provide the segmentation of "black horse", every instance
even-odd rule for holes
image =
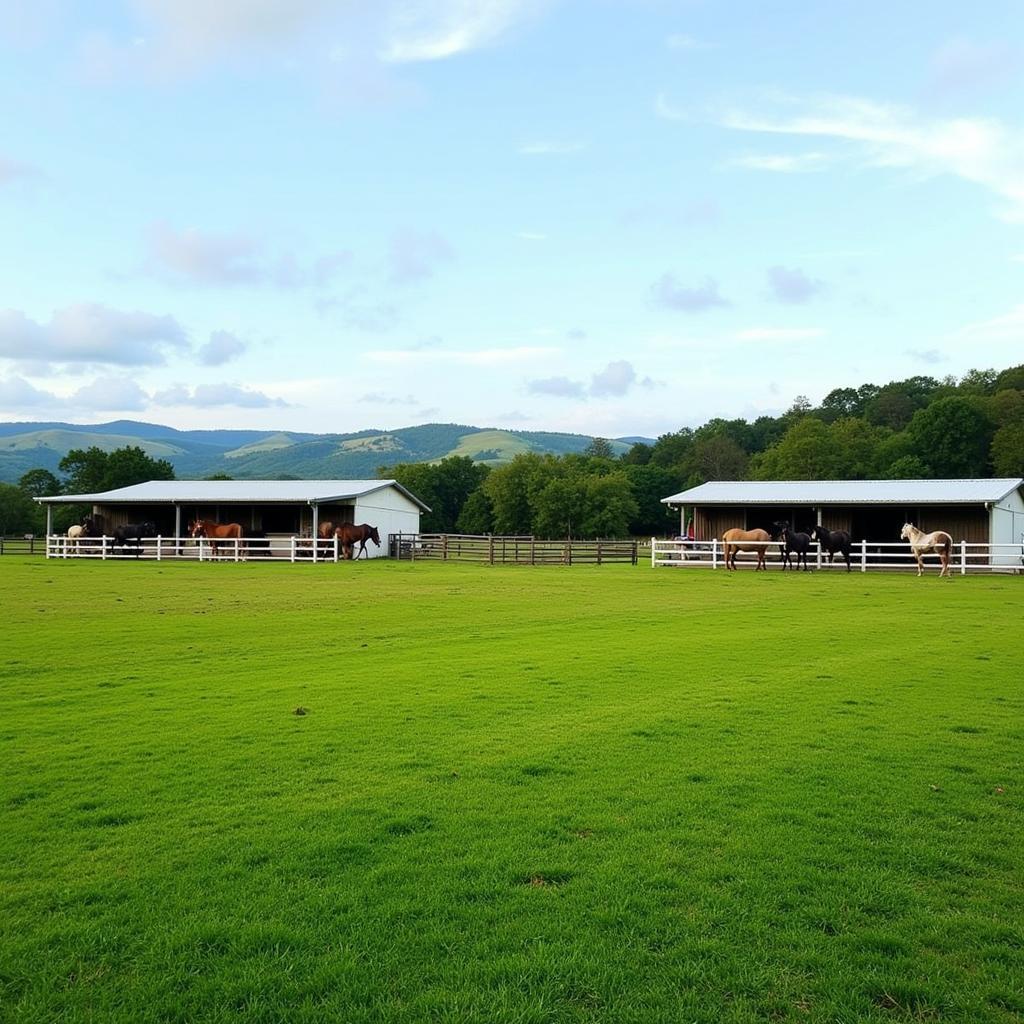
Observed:
[[[840,551],[845,558],[847,572],[851,571],[850,560],[852,543],[851,536],[847,531],[831,531],[817,524],[811,531],[811,538],[820,545],[822,549],[829,554],[829,565],[833,564],[835,553]]]
[[[782,569],[793,568],[792,554],[796,554],[796,569],[798,570],[802,560],[804,571],[808,571],[807,554],[811,546],[811,539],[808,533],[792,531],[787,523],[778,522],[773,524],[778,536],[782,542],[781,555]]]
[[[143,539],[155,537],[157,533],[157,525],[152,522],[141,522],[143,523],[121,525],[115,528],[112,535],[113,539],[112,549],[115,554],[119,546],[122,550],[122,554],[126,553],[129,546],[134,548],[136,559],[142,553]]]

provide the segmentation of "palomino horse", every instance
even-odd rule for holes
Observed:
[[[951,536],[943,531],[936,531],[926,534],[910,523],[904,523],[901,532],[901,538],[908,541],[917,561],[918,567],[918,577],[922,576],[924,571],[923,555],[932,552],[937,553],[941,561],[940,577],[944,575],[951,579],[950,562],[950,557],[953,540]]]
[[[850,569],[850,559],[852,542],[850,534],[846,531],[831,531],[817,524],[811,530],[811,538],[819,544],[823,551],[828,553],[830,566],[834,561],[836,551],[843,553],[848,573]]]
[[[209,538],[213,557],[217,558],[219,546],[228,541],[239,541],[242,536],[242,528],[240,524],[236,523],[221,524],[211,520],[197,520],[190,524],[189,531],[192,538]]]
[[[91,518],[86,518],[79,524],[72,525],[67,532],[67,538],[70,546],[74,549],[78,549],[80,540],[87,538],[93,535],[92,522]]]
[[[353,525],[347,524],[335,527],[335,534],[341,542],[344,559],[353,559],[352,550],[355,543],[360,543],[360,548],[356,558],[366,553],[366,544],[368,540],[372,540],[378,548],[381,544],[380,538],[377,528],[368,524]]]
[[[746,530],[735,528],[726,531],[723,535],[725,562],[728,569],[736,570],[736,556],[738,552],[744,552],[753,551],[757,553],[757,563],[755,571],[762,569],[766,570],[765,556],[767,543],[773,540],[769,533],[762,529]]]

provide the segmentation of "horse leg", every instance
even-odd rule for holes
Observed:
[[[917,560],[918,568],[918,577],[923,576],[924,569],[922,556],[920,552],[915,551],[915,555]]]

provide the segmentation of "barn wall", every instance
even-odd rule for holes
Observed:
[[[735,528],[746,529],[746,510],[742,507],[710,507],[708,508],[697,508],[695,518],[697,539],[708,540],[716,538],[721,539],[722,534],[727,530]]]
[[[381,538],[381,548],[376,548],[371,541],[365,549],[369,557],[385,557],[388,552],[388,535],[392,533],[418,533],[420,529],[420,508],[394,488],[386,488],[356,500],[354,512],[354,523],[359,524],[366,523],[377,528]]]
[[[989,543],[989,515],[983,506],[923,506],[919,511],[917,526],[926,533],[938,530],[948,532],[956,543],[962,540],[972,543]]]
[[[828,530],[852,532],[853,514],[849,507],[827,506],[821,509],[821,525]]]
[[[990,509],[990,532],[993,543],[1020,545],[1024,544],[1024,497],[1016,490]],[[1010,551],[1003,550],[993,559],[1000,564],[1017,566],[1021,565],[1021,554],[1018,550]]]

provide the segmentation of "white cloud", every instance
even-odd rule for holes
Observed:
[[[527,382],[527,389],[529,393],[533,394],[578,399],[584,399],[586,395],[586,389],[582,382],[574,381],[564,376],[555,376],[550,378],[532,379]]]
[[[824,290],[824,283],[811,278],[799,268],[787,268],[780,266],[772,266],[767,272],[768,283],[775,300],[788,304],[805,304]]]
[[[211,333],[206,344],[199,348],[197,353],[200,363],[209,366],[219,366],[243,354],[248,348],[247,343],[228,331],[219,330]]]
[[[691,313],[696,313],[719,307],[727,307],[732,304],[719,293],[717,282],[708,277],[701,285],[689,287],[683,285],[671,274],[667,272],[652,286],[651,292],[653,300],[656,304],[671,309]]]
[[[377,55],[386,63],[403,63],[443,59],[493,43],[529,14],[543,5],[537,0],[398,0],[387,5],[385,42]]]
[[[232,406],[244,408],[286,407],[290,404],[279,398],[273,398],[260,391],[228,383],[198,385],[192,388],[182,385],[176,385],[153,394],[152,400],[155,404],[165,406],[189,406],[201,408],[212,408],[224,406]]]
[[[174,317],[167,315],[155,315],[138,311],[124,312],[93,303],[83,303],[56,310],[48,324],[37,323],[18,310],[0,311],[0,356],[18,360],[44,360],[105,363],[129,366],[160,365],[164,363],[167,350],[184,348],[186,332]]]
[[[528,393],[583,400],[590,397],[600,398],[624,396],[636,386],[652,388],[658,385],[649,376],[639,380],[635,368],[628,360],[616,360],[608,363],[604,369],[592,375],[590,385],[562,376],[527,380],[526,384]]]
[[[12,376],[0,381],[0,407],[7,411],[14,411],[49,406],[60,400],[52,392],[40,390],[20,376]]]
[[[78,389],[68,400],[69,405],[96,411],[140,411],[147,407],[150,396],[131,378],[120,376],[105,376],[96,379]]]
[[[339,269],[351,263],[351,252],[340,251],[321,256],[305,266],[290,252],[271,257],[256,239],[242,234],[219,235],[194,228],[179,230],[162,223],[152,226],[147,235],[148,265],[151,272],[174,283],[213,287],[270,285],[284,289],[327,286]]]
[[[867,165],[881,168],[902,168],[929,175],[952,175],[981,186],[996,194],[1003,202],[1000,213],[1007,220],[1024,221],[1024,137],[993,118],[927,119],[909,107],[844,96],[829,96],[801,102],[791,100],[787,106],[799,108],[796,114],[763,115],[733,109],[722,118],[723,125],[740,131],[831,138],[850,143]]]

